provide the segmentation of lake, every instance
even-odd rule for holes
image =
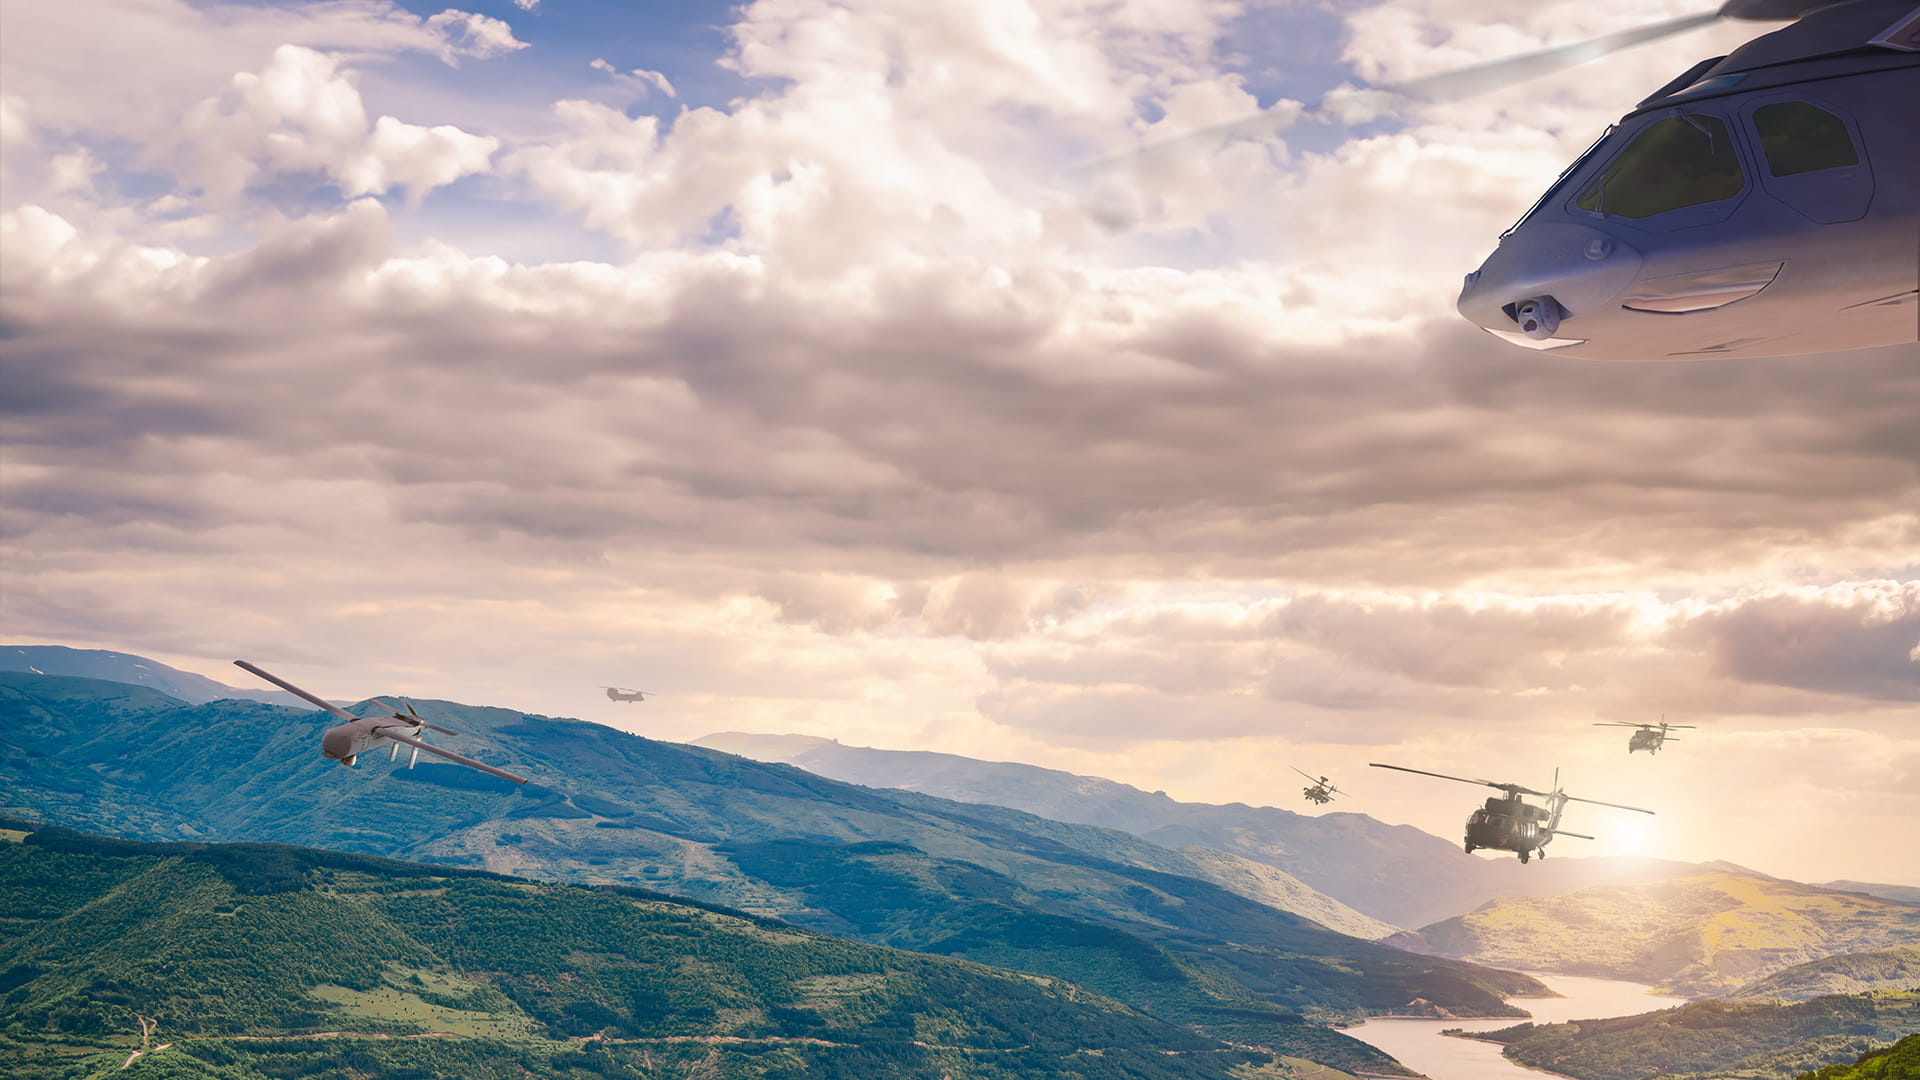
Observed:
[[[1375,1019],[1358,1027],[1345,1029],[1345,1033],[1386,1051],[1405,1065],[1436,1080],[1517,1080],[1521,1077],[1541,1080],[1542,1073],[1517,1065],[1502,1056],[1500,1044],[1440,1036],[1442,1029],[1455,1028],[1476,1031],[1496,1030],[1521,1022],[1517,1019],[1501,1018],[1484,1020]],[[1512,998],[1509,1002],[1532,1013],[1534,1023],[1548,1023],[1636,1014],[1684,1004],[1686,999],[1651,995],[1645,984],[1556,974],[1528,973],[1561,994],[1562,998]]]

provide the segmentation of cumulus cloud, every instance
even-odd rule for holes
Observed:
[[[450,80],[437,59],[495,55],[518,44],[493,19],[413,16],[380,4],[207,12],[146,0],[120,12],[181,52],[128,59],[153,100],[119,102],[67,77],[128,44],[117,28],[64,45],[49,31],[0,104],[8,167],[33,171],[0,216],[8,480],[3,578],[10,633],[161,656],[291,655],[417,692],[567,713],[572,686],[645,685],[674,697],[650,734],[786,729],[1068,765],[1198,797],[1262,799],[1277,754],[1308,745],[1355,761],[1384,743],[1455,766],[1439,729],[1488,735],[1550,771],[1549,724],[1658,716],[1856,749],[1916,699],[1920,367],[1912,348],[1751,362],[1627,367],[1570,363],[1509,348],[1459,323],[1449,308],[1458,279],[1548,178],[1623,106],[1617,89],[1562,82],[1529,104],[1439,108],[1366,139],[1302,127],[1117,179],[1114,195],[1143,233],[1111,238],[1066,179],[1066,165],[1247,108],[1255,80],[1222,52],[1234,4],[752,3],[737,13],[724,63],[748,81],[738,100],[652,117],[584,100],[524,101],[512,133],[424,123],[435,111],[376,93],[378,58],[409,54]],[[501,214],[530,205],[618,239],[619,259],[517,262],[489,248],[487,229],[424,224],[398,203],[485,173]],[[1441,5],[1418,14],[1450,65],[1612,25],[1563,3],[1537,16],[1503,4],[1477,29]],[[1428,73],[1412,37],[1356,19],[1351,72],[1382,80]],[[131,133],[172,191],[124,197],[101,147]],[[189,245],[159,226],[196,215],[223,242]],[[1689,46],[1629,62],[1632,82],[1690,57]],[[671,95],[664,72],[619,77]]]
[[[177,152],[189,156],[185,174],[215,198],[232,199],[267,173],[318,173],[328,178],[346,198],[383,194],[395,187],[406,187],[413,199],[465,176],[486,171],[499,141],[445,125],[427,128],[382,115],[370,128],[360,94],[334,57],[297,45],[282,45],[262,72],[236,74],[227,93],[204,101],[189,113],[184,124],[185,139]]]

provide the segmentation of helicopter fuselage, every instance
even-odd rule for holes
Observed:
[[[1912,103],[1920,100],[1920,52],[1914,36],[1920,9],[1883,0],[1855,0],[1821,9],[1724,57],[1701,62],[1639,105],[1575,162],[1466,281],[1457,306],[1470,321],[1511,342],[1578,358],[1634,361],[1755,357],[1912,343],[1920,334],[1920,147]],[[1876,33],[1892,42],[1869,45]]]
[[[1552,812],[1547,808],[1528,804],[1518,797],[1504,798],[1495,796],[1487,799],[1483,808],[1472,813],[1466,824],[1465,845],[1468,852],[1481,848],[1517,852],[1524,860],[1541,851],[1552,838]]]

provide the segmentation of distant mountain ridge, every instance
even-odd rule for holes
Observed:
[[[761,760],[785,762],[827,777],[879,788],[898,788],[955,800],[1004,806],[1060,821],[1115,828],[1171,848],[1202,847],[1272,866],[1368,916],[1401,927],[1416,927],[1473,909],[1496,897],[1556,895],[1596,884],[1654,880],[1700,870],[1701,866],[1652,859],[1559,857],[1524,867],[1513,860],[1468,856],[1458,844],[1407,825],[1388,825],[1362,813],[1330,812],[1308,815],[1275,807],[1186,803],[1110,780],[1015,763],[987,762],[948,754],[852,747],[818,737],[730,732],[704,736],[693,743]],[[1276,787],[1297,794],[1298,782],[1285,779]]]
[[[349,770],[318,758],[319,716],[229,699],[190,707],[147,688],[89,680],[0,672],[0,800],[64,825],[128,831],[143,838],[288,841],[573,882],[633,884],[769,914],[818,929],[1065,978],[1115,993],[1165,1019],[1332,1064],[1365,1063],[1369,1071],[1391,1071],[1392,1060],[1347,1037],[1300,1021],[1303,1013],[1330,1018],[1396,1010],[1423,999],[1464,1015],[1519,1015],[1502,995],[1541,992],[1527,977],[1409,953],[1350,938],[1202,880],[1153,868],[1180,855],[1120,832],[1053,822],[1015,811],[855,786],[702,748],[655,742],[599,725],[444,702],[417,701],[425,716],[478,739],[471,752],[535,780],[523,789],[456,766],[397,767],[372,758]]]
[[[1746,873],[1717,872],[1653,883],[1594,887],[1559,897],[1509,898],[1390,940],[1408,949],[1496,964],[1525,962],[1529,968],[1653,983],[1667,991],[1689,997],[1724,994],[1785,969],[1843,954],[1902,948],[1920,940],[1920,907],[1856,893],[1838,892]]]
[[[0,645],[0,670],[106,680],[148,687],[192,705],[223,699],[240,699],[300,708],[312,706],[289,692],[230,686],[204,676],[179,670],[141,656],[105,650],[87,650],[45,645]]]

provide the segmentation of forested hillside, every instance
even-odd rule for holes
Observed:
[[[227,1077],[642,1077],[698,1075],[729,1078],[908,1078],[1202,1080],[1286,1075],[1273,1055],[1227,1047],[1067,983],[826,937],[768,919],[691,906],[636,889],[571,887],[279,845],[143,844],[49,830],[0,841],[0,1052],[14,1077]],[[116,1067],[142,1045],[154,1048],[123,1073]]]
[[[1743,986],[1726,996],[1729,1000],[1769,999],[1796,1001],[1834,994],[1859,993],[1877,990],[1920,990],[1920,946],[1903,946],[1894,949],[1837,955],[1793,966]]]
[[[143,838],[289,841],[581,883],[638,885],[783,918],[878,944],[908,945],[1096,986],[1167,1019],[1227,1038],[1290,1049],[1334,1065],[1380,1055],[1344,1036],[1297,1022],[1396,1011],[1420,999],[1462,1015],[1525,1015],[1502,995],[1540,991],[1533,979],[1355,940],[1206,882],[1118,861],[1127,844],[1162,850],[1122,834],[924,797],[879,792],[707,750],[655,742],[596,725],[437,702],[416,703],[435,721],[478,737],[468,749],[536,780],[524,789],[457,766],[424,764],[412,771],[373,758],[350,770],[318,758],[316,714],[228,700],[189,708],[135,686],[24,675],[0,675],[0,774],[12,799],[54,822],[106,830],[116,822]],[[1132,978],[1127,973],[1150,969],[1165,978]]]
[[[1847,1060],[1920,1029],[1920,993],[1876,993],[1830,996],[1799,1003],[1702,1001],[1673,1009],[1633,1016],[1545,1025],[1525,1024],[1475,1037],[1508,1043],[1505,1054],[1519,1063],[1585,1080],[1636,1080],[1655,1075],[1667,1080],[1790,1080],[1809,1069]]]

